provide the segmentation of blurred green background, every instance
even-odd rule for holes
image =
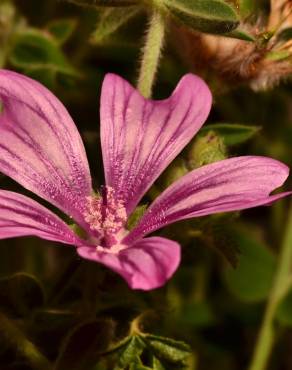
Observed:
[[[72,248],[30,237],[1,241],[0,278],[0,369],[36,369],[49,368],[59,370],[146,369],[241,370],[249,368],[267,304],[271,297],[288,217],[289,200],[283,200],[270,207],[263,207],[238,213],[217,215],[175,224],[159,232],[183,244],[182,263],[174,277],[165,287],[147,293],[131,291],[119,276],[97,264],[79,259]],[[96,189],[103,183],[103,174],[99,135],[99,97],[102,80],[106,72],[115,72],[135,84],[137,80],[141,55],[150,7],[139,8],[82,6],[70,2],[53,0],[0,0],[0,66],[23,73],[40,81],[51,89],[65,105],[73,118],[84,141]],[[250,154],[271,156],[292,166],[292,131],[291,86],[288,69],[283,82],[272,84],[267,91],[254,91],[253,84],[257,77],[239,78],[233,70],[237,65],[228,53],[225,60],[210,59],[210,65],[204,63],[204,40],[199,32],[171,19],[153,93],[154,98],[165,98],[170,94],[181,76],[190,71],[198,73],[208,81],[214,94],[213,109],[204,129],[162,176],[143,200],[148,203],[193,162],[196,166],[227,157]],[[274,347],[266,369],[287,370],[292,369],[292,291],[289,285],[275,312],[274,323],[276,330]],[[270,9],[268,1],[230,1],[241,17],[241,24],[249,24],[249,30],[262,24],[261,38]],[[144,338],[144,347],[127,334],[138,316],[141,332],[152,334]],[[33,196],[7,177],[0,175],[1,187]],[[272,81],[279,71],[278,64],[264,71]],[[106,352],[124,338],[128,339],[111,353]],[[215,138],[210,147],[205,144],[209,134]],[[266,66],[259,62],[259,75]],[[243,52],[242,58],[245,62],[250,56]],[[291,190],[291,179],[284,187]],[[230,67],[234,76],[225,72]]]

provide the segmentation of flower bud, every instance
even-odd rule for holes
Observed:
[[[199,137],[194,143],[191,147],[188,156],[187,165],[191,170],[202,166],[208,164],[227,158],[226,148],[224,144],[223,139],[213,131],[210,131],[204,136]]]

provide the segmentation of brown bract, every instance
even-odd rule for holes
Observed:
[[[180,40],[177,44],[180,54],[186,62],[191,70],[202,73],[208,79],[215,77],[224,82],[226,86],[235,86],[243,83],[248,85],[254,90],[265,90],[273,87],[278,84],[281,80],[286,79],[291,76],[292,70],[291,56],[292,54],[292,40],[286,40],[280,36],[284,29],[292,27],[292,0],[271,0],[270,16],[265,19],[259,19],[253,24],[246,22],[241,24],[240,29],[250,34],[255,38],[255,42],[246,41],[233,38],[212,35],[192,32],[181,26],[178,33]]]

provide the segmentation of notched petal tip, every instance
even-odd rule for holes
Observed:
[[[126,80],[120,76],[116,74],[112,73],[107,73],[104,78],[102,85],[102,90],[105,90],[105,92],[109,89],[114,88],[115,84],[122,85],[132,91],[138,94],[143,100],[153,102],[166,102],[170,99],[183,93],[199,94],[205,99],[206,111],[208,117],[212,104],[212,94],[208,85],[202,78],[197,75],[190,73],[188,73],[181,77],[172,93],[169,97],[159,100],[155,100],[150,98],[146,98],[131,84]]]
[[[182,92],[192,93],[193,94],[197,94],[201,96],[201,98],[205,100],[205,108],[208,116],[209,113],[212,105],[212,94],[209,87],[205,81],[200,77],[194,74],[188,73],[181,78],[171,96],[173,96]]]
[[[211,93],[205,82],[195,75],[189,74],[183,77],[170,97],[163,100],[157,100],[145,99],[138,91],[122,78],[113,74],[107,74],[103,82],[101,98],[101,134],[102,150],[105,173],[106,184],[114,188],[124,201],[128,214],[132,212],[144,194],[163,171],[190,141],[206,120],[211,108],[212,98]]]

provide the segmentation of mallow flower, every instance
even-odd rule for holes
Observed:
[[[217,213],[244,209],[261,205],[267,205],[289,193],[270,195],[271,191],[282,185],[288,175],[288,168],[283,164],[270,158],[257,156],[244,156],[227,159],[195,169],[176,181],[157,197],[131,231],[127,230],[127,221],[143,196],[162,172],[194,136],[205,121],[210,111],[212,98],[208,87],[200,78],[190,74],[184,76],[168,99],[157,101],[146,99],[134,88],[119,76],[107,73],[102,86],[100,114],[101,128],[101,142],[105,179],[105,185],[95,192],[92,188],[91,176],[85,150],[80,136],[69,114],[60,101],[41,84],[20,74],[6,70],[0,70],[0,99],[2,106],[0,117],[0,171],[53,205],[72,218],[84,233],[84,237],[78,236],[62,219],[42,205],[26,196],[6,190],[0,190],[0,239],[30,235],[74,246],[79,256],[105,265],[122,276],[133,289],[149,290],[161,286],[172,276],[180,263],[180,247],[177,242],[161,237],[147,235],[164,226],[180,220]]]

